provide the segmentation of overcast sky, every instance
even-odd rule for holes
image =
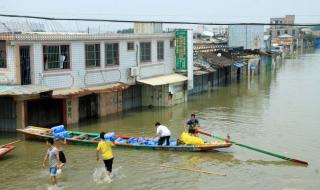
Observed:
[[[113,19],[131,19],[185,21],[220,22],[269,22],[269,17],[280,17],[286,14],[296,14],[296,23],[320,23],[320,0],[229,0],[215,1],[217,0],[0,0],[0,12],[4,14],[19,14],[64,17],[77,17]]]
[[[224,0],[220,1],[214,0],[0,0],[0,14],[13,14],[50,17],[83,18],[111,19],[128,20],[143,20],[166,21],[212,22],[219,23],[252,22],[259,22],[268,23],[271,17],[282,17],[288,14],[292,14],[296,15],[296,23],[320,23],[320,0],[244,0]],[[86,31],[89,27],[91,32],[114,31],[120,29],[133,27],[132,24],[102,22],[88,22],[68,21],[70,22],[24,19],[0,17],[0,23],[5,21],[31,23],[36,22],[44,25],[46,31]],[[164,28],[191,28],[195,29],[198,26],[192,25],[165,25]],[[15,24],[14,26],[19,28],[22,24]]]

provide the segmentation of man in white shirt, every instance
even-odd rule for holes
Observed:
[[[157,132],[156,136],[159,136],[160,137],[158,141],[158,145],[160,146],[163,145],[164,141],[166,141],[166,145],[169,146],[170,144],[170,139],[171,133],[170,131],[166,126],[162,125],[158,122],[156,122],[155,125],[156,128],[157,126]]]

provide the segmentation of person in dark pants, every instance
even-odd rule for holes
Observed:
[[[106,173],[107,176],[110,177],[112,171],[113,159],[114,159],[112,151],[112,146],[114,145],[112,142],[108,141],[105,140],[105,134],[106,133],[102,132],[100,134],[100,141],[98,144],[96,154],[96,160],[99,161],[99,153],[100,151],[105,165]]]
[[[191,119],[187,121],[185,128],[186,132],[187,130],[189,134],[195,135],[198,128],[200,128],[199,120],[195,117],[195,114],[191,114]]]
[[[162,125],[158,122],[156,122],[155,125],[156,128],[157,126],[157,132],[156,136],[160,137],[158,141],[158,145],[161,146],[166,140],[166,145],[169,146],[170,144],[170,139],[171,133],[170,131],[166,126]]]

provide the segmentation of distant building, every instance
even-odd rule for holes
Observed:
[[[274,18],[270,18],[270,24],[279,24],[281,25],[271,25],[269,31],[269,33],[273,38],[276,37],[286,34],[293,36],[295,38],[297,38],[299,34],[299,30],[298,27],[294,26],[286,26],[280,24],[291,24],[293,25],[295,22],[295,15],[287,15],[284,17]]]
[[[256,49],[260,49],[258,50],[264,49],[264,26],[262,25],[230,25],[228,31],[228,43],[229,47],[242,47],[245,49],[249,49],[253,50]]]

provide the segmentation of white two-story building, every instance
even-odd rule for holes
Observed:
[[[13,131],[17,128],[33,125],[48,127],[58,124],[67,124],[76,123],[80,120],[97,116],[105,116],[109,114],[141,106],[170,106],[187,100],[188,80],[187,76],[175,73],[176,67],[175,33],[162,33],[162,26],[153,27],[141,31],[141,24],[136,33],[121,34],[113,33],[96,34],[74,33],[4,33],[0,34],[0,131]],[[192,55],[192,45],[188,50],[188,55]],[[191,38],[187,39],[192,41],[192,33]],[[193,68],[189,66],[188,70]]]

